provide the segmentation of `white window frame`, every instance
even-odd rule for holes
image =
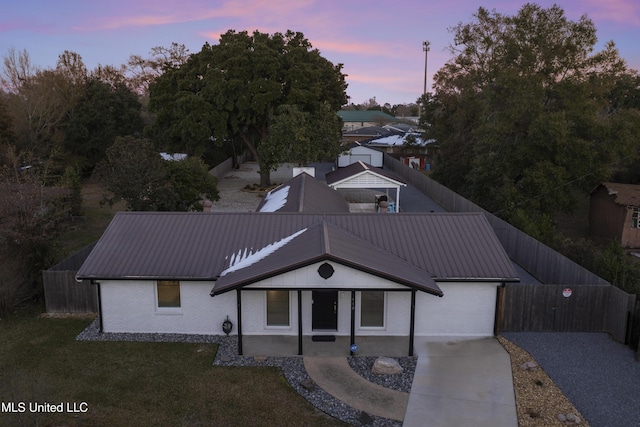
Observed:
[[[274,289],[272,290],[266,290],[264,294],[264,305],[265,309],[264,314],[264,321],[265,329],[277,329],[284,330],[282,329],[290,330],[292,326],[291,318],[292,308],[292,302],[291,291],[284,289],[278,290]],[[270,325],[268,322],[269,298],[268,299],[269,292],[286,292],[288,299],[288,325]]]
[[[368,291],[362,291],[358,292],[359,317],[358,315],[359,328],[363,330],[386,330],[387,324],[387,313],[388,297],[387,292],[373,289]],[[382,292],[383,296],[383,311],[382,318],[383,322],[382,326],[366,326],[362,325],[362,319],[363,299],[362,297],[365,292]]]
[[[632,210],[632,222],[631,227],[634,228],[640,228],[640,207],[633,207]]]

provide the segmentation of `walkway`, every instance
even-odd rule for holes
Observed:
[[[311,379],[322,389],[339,400],[358,410],[373,415],[403,422],[403,427],[454,427],[466,425],[477,427],[517,427],[518,423],[510,360],[509,355],[494,337],[472,339],[450,338],[417,338],[415,347],[418,359],[410,394],[385,388],[367,381],[352,370],[345,357],[304,357],[304,366]]]
[[[354,408],[369,414],[395,420],[402,421],[406,411],[409,394],[389,389],[367,381],[352,370],[347,361],[346,357],[304,357],[304,366],[310,378],[321,388],[332,396]]]

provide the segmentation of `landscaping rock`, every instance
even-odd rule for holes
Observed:
[[[564,413],[559,413],[556,418],[561,422],[562,422],[566,425],[580,425],[582,421],[578,416],[573,413],[569,413],[563,414]]]
[[[381,375],[381,374],[386,375],[398,374],[404,371],[396,359],[385,357],[378,357],[374,363],[372,370],[373,373]]]
[[[373,425],[374,421],[374,420],[370,415],[363,411],[362,410],[359,417],[359,421],[361,426],[369,426]]]
[[[315,383],[309,378],[308,378],[300,381],[299,384],[305,389],[309,391],[313,391],[315,387]]]
[[[520,365],[520,369],[522,370],[526,370],[530,371],[535,372],[537,371],[538,367],[537,363],[533,361],[529,361]]]

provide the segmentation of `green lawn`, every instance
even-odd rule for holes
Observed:
[[[75,336],[89,324],[89,320],[40,318],[32,311],[14,314],[0,320],[0,400],[3,404],[24,402],[26,411],[19,413],[0,413],[0,425],[5,426],[206,426],[318,426],[343,425],[317,410],[293,390],[278,368],[220,367],[212,365],[216,350],[216,345],[165,343],[86,342],[75,341]],[[29,404],[46,403],[56,405],[69,402],[72,408],[87,409],[85,413],[31,413]]]

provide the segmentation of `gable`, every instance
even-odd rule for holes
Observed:
[[[350,165],[331,172],[326,175],[326,180],[328,185],[335,188],[339,187],[344,188],[374,188],[378,186],[385,188],[391,186],[395,187],[400,186],[406,186],[405,182],[394,174],[385,170],[371,166],[361,161],[359,161]]]
[[[234,253],[229,259],[228,266],[220,275],[212,291],[212,296],[304,266],[324,260],[330,261],[436,295],[443,295],[432,277],[431,273],[413,264],[378,246],[373,244],[342,228],[324,220],[309,227],[304,228],[286,237],[253,252],[241,249],[238,253],[244,255],[238,262]]]

